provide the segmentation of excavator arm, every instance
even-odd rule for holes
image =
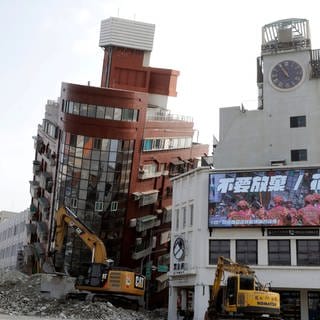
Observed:
[[[59,253],[62,249],[64,240],[68,227],[73,228],[76,233],[83,241],[86,245],[92,252],[92,263],[108,264],[106,248],[102,240],[82,222],[79,219],[69,208],[65,207],[61,207],[56,213],[55,220],[56,220],[55,231],[55,248]]]
[[[214,282],[212,288],[211,294],[211,298],[214,303],[217,298],[218,294],[221,285],[221,281],[225,271],[228,272],[235,274],[254,275],[254,272],[249,266],[238,263],[235,262],[230,259],[220,256],[218,259]]]

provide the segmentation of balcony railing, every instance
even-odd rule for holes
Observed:
[[[153,249],[152,243],[148,246],[150,247],[145,248],[145,244],[143,243],[140,245],[135,247],[135,250],[132,255],[132,259],[137,260],[149,255],[152,253],[152,247]]]
[[[180,115],[176,114],[155,114],[149,113],[151,114],[147,114],[147,121],[178,121],[189,122],[193,122],[193,118],[189,116]]]
[[[137,219],[136,227],[136,231],[138,232],[142,232],[152,228],[158,225],[159,225],[159,221],[155,215],[148,215]]]

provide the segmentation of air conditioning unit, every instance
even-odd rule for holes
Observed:
[[[152,248],[156,248],[156,244],[157,238],[156,236],[153,236],[152,241]]]
[[[130,218],[129,227],[136,227],[137,221],[137,219],[135,218],[131,219]]]

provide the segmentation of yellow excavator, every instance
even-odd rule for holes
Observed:
[[[235,262],[230,259],[221,256],[218,259],[214,282],[212,287],[210,301],[205,316],[205,320],[243,319],[248,320],[268,319],[271,320],[280,319],[280,297],[279,293],[269,291],[269,289],[258,281],[253,270],[249,266]],[[225,272],[232,273],[227,279],[226,287],[221,287],[221,282]]]
[[[103,241],[78,218],[73,211],[66,207],[62,207],[56,212],[55,219],[55,223],[54,241],[55,245],[54,252],[61,252],[62,250],[65,236],[69,227],[73,229],[91,251],[92,253],[92,260],[89,268],[87,277],[77,281],[75,287],[82,292],[89,292],[97,298],[104,298],[113,303],[120,304],[122,302],[127,305],[131,303],[137,309],[139,297],[144,296],[145,290],[145,276],[135,272],[127,268],[113,267],[113,261],[107,258],[107,252]]]

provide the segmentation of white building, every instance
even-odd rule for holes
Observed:
[[[214,151],[215,170],[200,168],[173,179],[172,232],[171,236],[172,244],[170,265],[169,310],[169,319],[180,319],[177,315],[177,304],[182,310],[193,309],[195,319],[203,319],[209,299],[210,287],[213,283],[217,258],[220,254],[251,265],[261,282],[271,282],[272,289],[280,292],[283,319],[318,319],[320,299],[320,248],[319,223],[315,225],[303,222],[301,226],[296,214],[288,223],[272,218],[264,220],[259,219],[251,220],[244,225],[234,224],[219,216],[219,210],[231,213],[226,205],[237,207],[236,199],[246,199],[253,211],[253,202],[258,202],[268,214],[277,203],[272,201],[274,196],[281,195],[283,204],[293,200],[297,210],[302,209],[304,197],[309,193],[320,193],[316,179],[320,165],[320,149],[318,145],[320,114],[320,50],[311,50],[308,20],[303,19],[286,19],[266,25],[262,28],[262,53],[258,60],[258,69],[257,78],[259,94],[259,104],[257,110],[248,111],[241,107],[224,108],[220,110],[220,140]],[[218,196],[210,194],[215,186],[215,177],[217,173],[235,180],[223,192],[220,184],[220,192]],[[248,193],[253,190],[254,176],[265,182],[265,190],[255,189],[256,193]],[[229,202],[224,197],[227,193],[235,196]],[[240,180],[241,190],[236,192],[236,184]],[[277,178],[271,178],[273,171]],[[209,217],[212,208],[214,214]]]
[[[1,215],[0,220],[0,269],[16,269],[18,261],[18,254],[20,250],[22,250],[27,241],[26,222],[28,218],[28,210],[20,213],[6,212],[2,211],[0,214]]]

